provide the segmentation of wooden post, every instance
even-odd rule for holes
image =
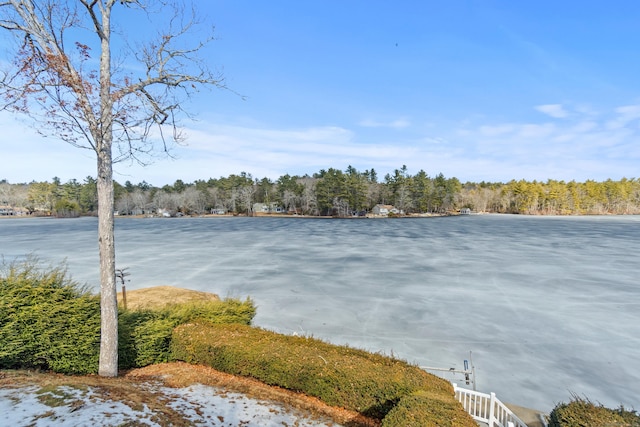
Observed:
[[[489,425],[493,427],[495,420],[496,422],[495,415],[496,396],[494,392],[490,392],[490,398],[489,419]]]
[[[473,363],[472,357],[472,353],[470,350],[469,354],[470,352],[469,358],[471,370],[471,375],[473,386],[473,390],[476,391],[476,379],[475,366]]]
[[[129,276],[131,274],[125,271],[129,268],[127,266],[126,268],[120,269],[116,269],[116,277],[120,279],[121,280],[122,288],[123,304],[125,311],[127,308],[126,292],[125,281],[125,277]]]

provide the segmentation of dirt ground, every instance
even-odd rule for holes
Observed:
[[[216,301],[221,300],[216,294],[167,286],[157,286],[145,288],[125,291],[127,305],[127,309],[132,310],[158,308],[171,304],[177,304],[189,302],[197,302]],[[118,304],[124,306],[123,291],[117,293]]]
[[[160,384],[167,387],[180,388],[195,384],[201,384],[217,387],[229,392],[238,392],[255,399],[275,402],[289,409],[324,418],[328,417],[338,424],[348,427],[376,427],[380,425],[379,421],[367,418],[356,412],[329,406],[315,398],[276,387],[272,387],[255,380],[229,375],[207,367],[178,363],[169,363],[150,366],[122,373],[119,378],[106,378],[95,375],[83,376],[68,376],[59,374],[30,371],[0,371],[0,388],[16,388],[36,385],[43,389],[60,386],[91,387],[97,390],[106,399],[123,403],[133,408],[146,406],[153,411],[159,425],[188,426],[188,422],[183,415],[169,406],[166,393],[155,392],[153,387],[140,387],[141,384]]]
[[[174,363],[155,365],[135,370],[127,374],[127,378],[155,378],[159,376],[165,384],[171,387],[182,387],[196,383],[219,387],[242,393],[250,397],[279,402],[287,407],[330,417],[336,422],[346,426],[372,426],[379,426],[380,422],[363,416],[359,413],[341,408],[329,406],[318,399],[277,387],[269,386],[257,380],[229,375],[204,366],[196,366],[178,362]]]

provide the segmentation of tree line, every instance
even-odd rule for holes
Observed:
[[[430,176],[422,170],[412,176],[405,165],[380,178],[374,169],[360,171],[349,165],[345,170],[331,168],[309,175],[300,176],[284,175],[275,180],[267,178],[257,179],[247,172],[187,183],[179,179],[172,184],[156,187],[143,181],[137,184],[114,182],[115,207],[119,215],[150,214],[165,212],[170,215],[201,215],[213,212],[246,215],[256,214],[256,206],[264,206],[267,212],[281,212],[301,215],[349,217],[368,214],[377,205],[392,205],[401,214],[441,214],[455,212],[466,207],[475,212],[510,213],[538,215],[615,214],[640,214],[640,180],[624,178],[620,180],[569,182],[555,180],[539,181],[513,180],[506,183],[468,182],[463,184],[456,178],[447,178],[441,174]],[[0,208],[4,208],[4,213],[22,211],[31,214],[65,216],[94,215],[97,210],[97,195],[96,180],[89,176],[81,182],[73,179],[65,183],[54,177],[51,181],[14,184],[0,180]]]

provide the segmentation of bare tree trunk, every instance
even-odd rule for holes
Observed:
[[[114,227],[114,197],[112,175],[112,164],[110,150],[103,149],[98,155],[98,178],[97,182],[98,202],[98,235],[100,264],[101,328],[101,338],[99,368],[99,376],[114,377],[118,375],[118,323],[117,300],[115,277],[115,250]]]
[[[98,375],[108,377],[116,377],[118,373],[118,325],[117,294],[115,270],[114,204],[113,167],[112,149],[113,137],[113,101],[111,97],[110,24],[111,5],[102,11],[101,53],[100,62],[100,126],[92,131],[96,142],[98,178],[97,183],[99,224],[98,229],[101,287],[101,339]]]

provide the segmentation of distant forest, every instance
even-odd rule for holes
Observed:
[[[422,170],[411,176],[405,166],[380,178],[374,169],[361,172],[350,166],[343,170],[330,168],[310,175],[298,176],[284,175],[274,181],[267,178],[258,179],[247,173],[186,183],[179,179],[172,185],[156,187],[144,182],[134,184],[128,181],[123,184],[115,183],[116,208],[119,215],[141,215],[162,214],[166,216],[185,215],[221,214],[252,215],[259,213],[277,213],[317,216],[335,216],[340,217],[363,216],[373,211],[376,205],[394,206],[396,215],[435,214],[454,213],[466,208],[474,212],[507,213],[538,215],[635,214],[640,214],[640,180],[635,178],[598,182],[589,180],[585,182],[548,180],[544,182],[519,180],[505,183],[462,183],[456,178],[447,178],[441,174],[430,176]],[[39,215],[74,216],[95,214],[97,208],[96,179],[87,176],[82,183],[74,179],[64,183],[54,177],[51,182],[10,183],[5,180],[0,181],[0,213],[4,215],[22,214]]]

